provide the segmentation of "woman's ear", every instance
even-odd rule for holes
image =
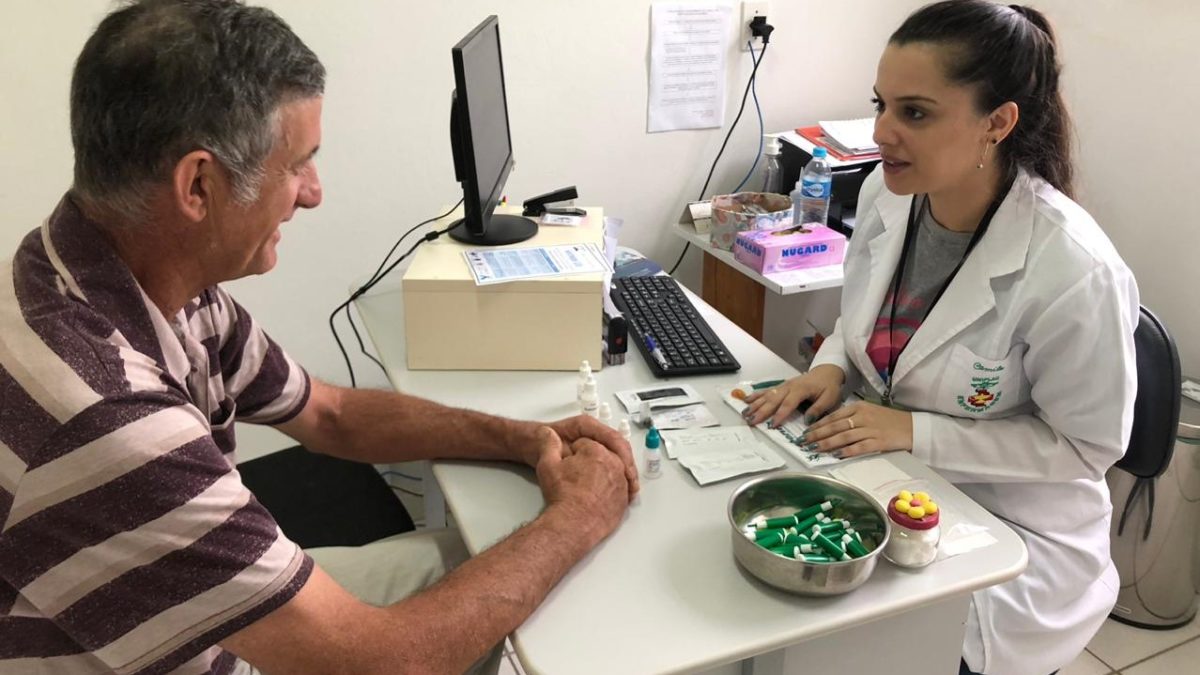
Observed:
[[[988,115],[987,122],[987,136],[995,143],[1001,142],[1011,134],[1019,119],[1019,107],[1015,102],[1009,101],[999,106]]]

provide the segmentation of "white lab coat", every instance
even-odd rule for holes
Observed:
[[[1021,171],[986,233],[897,360],[892,399],[913,412],[914,454],[1014,529],[1028,547],[1028,570],[1012,581],[974,593],[962,654],[972,670],[990,675],[1045,675],[1069,663],[1083,650],[1115,604],[1119,582],[1108,551],[1111,505],[1103,474],[1123,455],[1131,430],[1137,376],[1133,336],[1139,313],[1138,291],[1132,275],[1098,225],[1082,208],[1035,175]],[[846,255],[841,317],[813,363],[843,367],[848,385],[881,395],[885,386],[866,354],[866,346],[899,260],[911,197],[888,192],[878,169],[864,182],[858,208],[859,220]]]

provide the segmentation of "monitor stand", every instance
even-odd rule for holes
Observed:
[[[486,234],[479,236],[471,232],[462,224],[462,220],[455,221],[449,233],[454,240],[468,244],[483,246],[498,246],[517,243],[530,239],[538,233],[538,225],[535,221],[521,216],[502,214],[494,214],[487,222]]]

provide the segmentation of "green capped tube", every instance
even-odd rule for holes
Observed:
[[[811,543],[811,539],[803,535],[793,532],[787,534],[784,543],[790,546]]]
[[[756,543],[764,548],[771,549],[783,545],[785,542],[787,535],[784,530],[780,529],[775,531],[771,534],[756,541]]]
[[[796,559],[804,562],[815,563],[827,563],[835,561],[832,557],[824,555],[810,554],[801,553],[796,556]]]
[[[785,545],[769,549],[773,553],[789,558],[794,558],[799,554],[798,547]]]
[[[758,526],[759,529],[776,529],[794,526],[800,521],[794,515],[781,517],[770,518],[760,522]]]
[[[804,509],[796,513],[797,522],[822,513],[832,510],[833,506],[832,501],[825,501],[817,504]]]
[[[868,551],[862,543],[849,534],[844,534],[841,538],[841,543],[854,558],[860,558],[867,555]]]
[[[845,532],[846,528],[842,521],[829,521],[818,525],[821,532],[827,534],[834,533],[841,534]]]
[[[793,527],[789,528],[781,528],[757,530],[755,533],[755,541],[758,542],[770,536],[778,534],[782,534],[786,535],[790,533],[797,533],[797,530]]]
[[[817,534],[812,540],[828,553],[833,559],[842,561],[851,560],[851,557],[838,545],[822,534]]]
[[[810,531],[814,525],[818,524],[816,517],[809,517],[798,522],[796,526],[797,531],[802,533]]]

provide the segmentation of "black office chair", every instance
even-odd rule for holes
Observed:
[[[1176,345],[1163,323],[1143,305],[1135,335],[1138,389],[1135,401],[1132,432],[1125,456],[1114,466],[1135,476],[1136,481],[1128,496],[1118,524],[1118,537],[1123,533],[1126,522],[1138,498],[1144,493],[1148,500],[1148,514],[1142,538],[1147,540],[1151,530],[1155,499],[1154,489],[1155,479],[1166,470],[1172,459],[1180,415],[1182,378],[1180,361]]]
[[[294,446],[238,465],[242,481],[274,518],[286,536],[303,548],[330,546],[359,546],[390,536],[414,530],[415,526],[409,514],[386,481],[372,465],[335,458],[310,451],[302,446]]]

